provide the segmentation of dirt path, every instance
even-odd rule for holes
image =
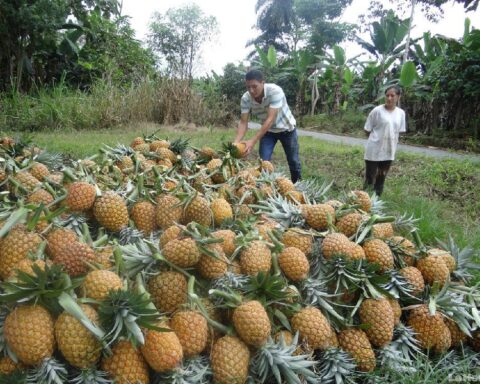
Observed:
[[[410,145],[402,144],[398,144],[398,152],[404,151],[402,152],[414,153],[437,158],[451,158],[463,160],[468,160],[476,162],[480,162],[480,155],[459,153],[428,147]],[[347,145],[357,145],[364,146],[366,142],[366,139],[344,136],[306,130],[298,129],[298,136],[304,136],[311,137],[322,140]],[[258,124],[250,123],[249,127],[257,130],[260,126]]]

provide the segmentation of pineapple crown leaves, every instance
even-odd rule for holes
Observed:
[[[245,297],[248,298],[257,300],[263,303],[267,308],[272,304],[277,303],[281,303],[285,305],[285,303],[292,299],[292,292],[289,291],[287,282],[283,276],[263,272],[259,272],[257,275],[248,277],[248,282],[241,289]]]
[[[27,372],[24,371],[19,369],[16,369],[16,370],[9,374],[3,374],[5,373],[0,374],[0,384],[13,384],[11,383],[20,384],[27,384]]]
[[[68,382],[72,384],[112,384],[115,382],[108,378],[108,373],[98,370],[94,367],[92,368],[84,369],[73,372],[73,373],[69,379]]]
[[[120,245],[134,244],[138,242],[142,239],[144,238],[143,232],[135,228],[129,226],[125,226],[120,230],[119,235],[118,241]]]
[[[51,384],[64,384],[67,380],[67,369],[65,365],[53,358],[45,358],[39,366],[32,369],[28,371],[26,383],[29,384],[36,384],[40,383]]]
[[[45,150],[32,158],[37,162],[43,164],[49,168],[50,169],[59,170],[62,168],[65,156],[63,154],[59,153],[53,153]]]
[[[417,360],[419,356],[423,355],[423,354],[418,341],[412,328],[408,327],[401,323],[394,327],[393,339],[389,346],[393,349],[399,351],[402,359],[407,361],[411,361],[413,362]]]
[[[182,154],[186,149],[190,147],[190,139],[188,138],[177,138],[170,143],[169,149],[173,151],[174,153],[178,154]]]
[[[418,229],[416,225],[419,220],[418,218],[415,218],[413,214],[409,216],[407,213],[403,213],[403,214],[395,218],[395,219],[392,223],[395,229],[400,232],[411,232]]]
[[[295,184],[296,190],[303,192],[303,193],[307,201],[311,204],[317,204],[322,202],[326,200],[327,195],[333,184],[333,180],[329,183],[325,180],[319,180],[319,177],[317,177],[299,181]]]
[[[152,381],[152,384],[161,384],[165,383],[176,384],[206,384],[211,383],[213,378],[209,358],[205,356],[198,356],[192,358],[183,360],[181,366],[178,367],[171,371],[163,373],[156,373]]]
[[[374,214],[367,219],[369,220],[362,220],[357,230],[357,232],[353,235],[354,241],[358,244],[362,243],[365,240],[371,235],[372,229],[374,224],[392,222],[395,220],[395,216],[381,216]]]
[[[393,269],[386,272],[385,275],[389,277],[389,281],[385,284],[381,284],[381,286],[384,290],[388,292],[389,296],[394,297],[392,298],[398,299],[406,297],[412,297],[413,288],[409,281],[397,270]]]
[[[270,338],[265,345],[258,349],[251,362],[251,375],[259,382],[275,382],[279,384],[285,383],[290,384],[313,383],[320,383],[320,378],[315,371],[317,363],[308,355],[295,355],[298,344],[298,332],[290,345],[286,345],[285,340],[281,337],[277,343]]]
[[[124,290],[118,290],[116,291],[110,291],[105,300],[103,300],[98,309],[99,317],[101,323],[106,332],[103,340],[107,345],[111,345],[115,341],[122,337],[130,341],[134,346],[143,345],[145,340],[143,335],[142,328],[145,328],[162,332],[171,331],[157,326],[156,325],[160,315],[154,306],[148,294],[144,292],[136,292]]]
[[[245,275],[238,275],[234,273],[230,272],[226,272],[225,274],[213,280],[211,284],[211,289],[222,291],[227,291],[231,290],[236,291],[242,291],[249,282],[249,277]],[[224,298],[219,296],[214,299],[215,303],[220,306],[224,304]]]
[[[303,299],[303,303],[308,306],[313,306],[322,310],[330,318],[332,317],[342,322],[346,322],[346,319],[338,313],[338,310],[334,308],[339,305],[332,300],[342,295],[339,294],[332,294],[327,292],[325,285],[322,281],[309,277],[301,283],[301,291]],[[348,308],[352,306],[344,305]]]
[[[160,251],[155,243],[141,239],[132,244],[120,245],[115,248],[114,252],[118,268],[129,277],[133,277],[142,272],[149,274],[155,272],[155,268],[160,261],[164,261],[164,258],[161,256]]]
[[[318,352],[316,358],[318,362],[318,369],[320,380],[319,382],[327,384],[355,384],[357,375],[356,370],[356,365],[350,354],[338,348],[330,348],[324,351]]]
[[[389,369],[397,372],[408,373],[414,373],[417,371],[417,367],[413,366],[413,360],[404,357],[401,350],[399,350],[392,344],[388,344],[388,345],[379,350],[377,354],[377,362],[381,367]]]
[[[113,147],[103,144],[101,148],[100,147],[100,152],[104,154],[107,158],[111,158],[116,161],[120,160],[125,156],[131,156],[135,154],[135,152],[132,148],[119,143],[117,146]]]
[[[62,307],[59,301],[62,294],[69,295],[73,295],[74,289],[80,285],[81,279],[72,279],[65,273],[60,265],[54,265],[50,266],[46,264],[43,271],[37,264],[32,265],[33,276],[25,272],[18,270],[16,276],[16,280],[10,281],[5,281],[0,285],[3,291],[0,295],[0,302],[5,304],[18,303],[33,303],[41,305],[45,307],[54,314],[58,314],[62,312]]]
[[[279,194],[274,194],[274,195],[263,201],[250,205],[251,208],[256,209],[258,214],[265,213],[269,217],[280,223],[284,228],[295,227],[301,227],[306,223],[300,207],[292,203]]]
[[[406,257],[410,257],[417,260],[417,255],[409,248],[405,246],[406,239],[399,241],[394,240],[387,238],[383,240],[389,247],[393,254],[395,266],[400,269],[408,266],[404,259]]]
[[[448,251],[454,258],[456,262],[456,270],[451,274],[456,278],[466,283],[468,283],[473,277],[472,270],[480,270],[480,265],[474,259],[480,257],[480,252],[469,246],[461,248],[456,244],[450,233],[447,242],[443,242],[437,239],[437,241],[440,247]]]

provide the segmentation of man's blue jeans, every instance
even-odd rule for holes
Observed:
[[[261,159],[270,161],[277,141],[280,141],[283,147],[288,163],[292,182],[294,182],[301,179],[301,165],[299,157],[299,149],[297,131],[295,128],[293,131],[276,133],[268,132],[261,138],[259,148],[259,154]]]

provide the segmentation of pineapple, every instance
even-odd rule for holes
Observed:
[[[29,171],[32,175],[40,181],[42,181],[47,177],[48,177],[50,173],[48,169],[44,164],[36,162],[33,162],[33,163]]]
[[[371,240],[364,241],[363,247],[365,254],[367,260],[371,263],[375,263],[379,265],[382,272],[388,270],[392,269],[394,266],[394,259],[393,254],[388,245],[383,241],[379,239],[375,239]]]
[[[218,156],[215,150],[210,147],[206,146],[203,146],[200,150],[200,155],[202,158],[210,160]]]
[[[331,233],[326,235],[322,243],[322,253],[325,259],[330,259],[336,256],[344,256],[349,258],[352,247],[352,242],[348,238],[348,237],[341,233]]]
[[[186,268],[194,266],[197,264],[200,258],[200,252],[198,248],[195,240],[187,237],[188,238],[174,239],[168,242],[162,249],[162,253],[166,260],[172,263],[181,268]]]
[[[291,191],[295,190],[295,187],[291,180],[287,178],[282,176],[283,177],[279,177],[275,180],[275,184],[278,191],[282,196],[286,196],[287,193]]]
[[[55,323],[55,337],[58,344],[58,348],[67,361],[72,365],[78,368],[88,368],[94,365],[100,358],[102,346],[100,342],[82,323],[67,312],[63,312],[57,319]],[[98,322],[98,313],[90,306],[83,304],[81,307],[86,316],[96,325]]]
[[[41,182],[30,173],[27,171],[21,171],[12,177],[17,182],[24,188],[28,191],[32,191],[36,188],[41,186]],[[12,185],[11,188],[13,192],[14,188],[16,188]]]
[[[258,301],[252,300],[243,303],[234,310],[233,315],[233,323],[236,331],[240,337],[246,344],[257,347],[264,345],[270,336],[271,330],[270,320],[262,304]]]
[[[213,219],[215,226],[220,226],[225,220],[229,220],[233,219],[233,211],[230,203],[226,200],[222,198],[217,198],[212,200],[210,204],[210,208],[213,215]]]
[[[178,309],[178,307],[187,302],[187,280],[181,273],[173,271],[168,271],[166,272],[162,272],[148,280],[147,289],[155,306],[159,312],[164,312],[171,313]]]
[[[370,372],[375,369],[376,363],[375,355],[371,345],[365,332],[359,329],[352,329],[354,328],[341,331],[338,335],[338,341],[340,348],[349,353],[353,358],[356,363],[359,370],[365,372]]]
[[[223,242],[219,243],[221,245],[226,256],[231,256],[235,250],[236,248],[235,241],[235,237],[236,237],[235,233],[231,230],[225,229],[227,230],[218,230],[211,233],[211,236],[215,238],[219,238],[223,239]]]
[[[47,191],[45,189],[41,188],[34,191],[28,195],[27,199],[27,203],[32,204],[38,205],[43,204],[47,206],[53,202],[54,200],[53,196]]]
[[[208,245],[209,251],[215,252],[216,256],[212,256],[205,253],[202,253],[199,261],[197,265],[197,269],[204,278],[209,279],[214,279],[224,275],[227,272],[228,268],[229,261],[224,252],[222,246],[218,243],[215,243]]]
[[[170,146],[170,142],[166,140],[155,140],[150,143],[150,151],[154,152],[159,148],[169,148]]]
[[[141,352],[134,347],[128,340],[120,340],[113,346],[111,355],[103,358],[101,364],[102,370],[106,371],[117,384],[129,384],[133,383],[140,384],[149,384],[149,373],[148,366]]]
[[[146,236],[150,235],[156,228],[156,208],[151,202],[147,201],[139,201],[134,204],[131,210],[130,215],[137,229],[141,231]]]
[[[394,234],[394,230],[392,224],[387,222],[388,223],[378,223],[373,225],[372,228],[372,236],[375,238],[389,238],[393,236]]]
[[[224,336],[216,341],[212,349],[211,356],[210,356],[214,382],[220,384],[242,384],[246,382],[248,375],[248,370],[250,359],[250,353],[247,345],[238,338],[231,336]]]
[[[179,365],[183,358],[183,353],[182,346],[175,332],[171,331],[159,331],[151,329],[145,329],[145,342],[141,347],[142,354],[149,365],[155,372],[164,372],[173,369]],[[164,329],[170,329],[165,323],[160,322],[156,325]]]
[[[392,298],[389,298],[387,299],[392,309],[394,317],[394,325],[396,326],[400,324],[401,314],[402,316],[402,309],[400,305],[399,301]]]
[[[164,230],[173,225],[180,222],[183,214],[180,200],[175,196],[166,194],[162,194],[157,197],[156,201],[157,205],[156,210],[156,222],[159,227]]]
[[[412,309],[409,315],[407,323],[416,333],[416,337],[423,349],[433,349],[440,352],[446,350],[450,347],[451,337],[449,329],[445,323],[442,315],[437,311],[433,316],[429,311],[428,305],[423,304]]]
[[[22,363],[13,361],[9,356],[2,356],[0,359],[0,375],[9,375],[15,371],[18,370],[26,368],[24,367],[26,366]]]
[[[462,332],[457,324],[452,320],[448,318],[445,318],[444,320],[450,332],[451,338],[451,346],[454,347],[458,347],[466,344],[467,339],[467,335],[463,332]]]
[[[55,349],[54,321],[52,315],[44,308],[39,305],[22,305],[17,307],[5,318],[4,329],[4,336],[8,346],[22,362],[28,365],[37,365],[45,358],[52,356]]]
[[[53,263],[63,265],[64,269],[70,276],[74,277],[86,274],[89,270],[89,263],[92,263],[96,261],[96,256],[94,250],[88,245],[79,241],[75,241],[62,249],[59,253],[54,256]]]
[[[417,261],[416,266],[421,273],[426,283],[430,285],[437,283],[441,286],[443,286],[449,278],[450,274],[450,271],[444,259],[438,256],[433,255],[429,255]]]
[[[312,228],[319,231],[326,230],[328,227],[330,221],[333,225],[335,222],[335,210],[331,206],[324,204],[315,204],[313,205],[302,205],[302,213],[305,218],[306,223]]]
[[[272,263],[272,259],[271,252],[267,245],[264,242],[256,240],[251,242],[248,246],[243,249],[240,254],[240,263],[243,274],[254,276],[260,272],[267,272],[270,270]]]
[[[123,288],[123,283],[120,277],[114,272],[106,270],[93,270],[88,273],[83,280],[81,288],[84,296],[98,301],[101,301],[105,299],[110,291],[118,290]]]
[[[208,202],[204,197],[197,193],[193,198],[186,206],[184,210],[183,223],[187,224],[191,222],[195,222],[203,226],[208,227],[212,222],[212,212],[210,206]]]
[[[422,274],[420,270],[412,266],[408,266],[399,270],[400,274],[408,281],[412,288],[412,295],[416,296],[420,294],[424,291],[425,287],[425,282]]]
[[[427,251],[427,255],[430,256],[439,257],[437,258],[442,259],[447,266],[449,270],[450,273],[455,271],[456,267],[456,261],[455,259],[449,252],[442,249],[436,248],[432,248]]]
[[[393,310],[390,303],[387,299],[365,299],[360,306],[359,313],[361,322],[369,326],[365,331],[365,332],[372,345],[376,347],[383,347],[392,341],[395,320]]]
[[[171,150],[167,148],[161,147],[155,150],[155,154],[157,155],[160,160],[164,160],[164,159],[168,160],[173,164],[175,164],[177,160],[177,157],[175,153]]]
[[[390,240],[393,246],[392,250],[397,254],[397,258],[400,255],[402,262],[408,266],[413,266],[415,263],[415,257],[416,249],[414,244],[409,240],[401,236],[393,236]]]
[[[283,233],[281,240],[284,246],[289,247],[295,247],[299,249],[307,256],[311,254],[313,247],[313,238],[312,236],[301,231],[295,228],[290,228]]]
[[[361,208],[364,212],[369,212],[372,206],[371,198],[370,197],[367,192],[358,190],[353,190],[352,193],[353,200],[355,204],[359,204]]]
[[[7,236],[0,242],[0,275],[4,280],[10,275],[14,266],[21,260],[27,257],[28,253],[30,252],[34,253],[40,245],[42,241],[41,237],[36,233],[27,231],[25,227],[21,226],[17,226],[10,230]]]
[[[324,350],[331,347],[332,333],[333,331],[327,319],[318,308],[312,307],[307,307],[302,309],[293,316],[291,320],[292,329],[296,332],[298,331],[302,340],[312,349],[320,349]]]
[[[93,211],[95,217],[98,222],[109,231],[118,232],[124,227],[128,225],[129,218],[127,206],[123,198],[115,193],[108,190],[95,200]]]
[[[159,241],[159,249],[163,249],[168,242],[174,239],[178,239],[182,231],[181,231],[180,227],[176,226],[177,225],[173,225],[165,229],[165,230],[161,235]]]
[[[131,148],[136,150],[136,148],[137,146],[145,144],[145,140],[141,137],[135,137],[132,141],[130,145]]]
[[[268,173],[270,173],[274,172],[274,168],[273,164],[269,161],[265,160],[261,160],[260,163],[259,169]]]
[[[170,326],[177,336],[180,342],[185,357],[191,357],[199,354],[203,352],[207,345],[208,333],[209,331],[207,322],[204,316],[198,312],[191,310],[185,310],[174,313],[170,321]]]
[[[72,211],[87,211],[93,208],[96,196],[96,190],[94,186],[86,182],[80,182],[75,182],[69,185],[65,202],[66,206]]]
[[[303,280],[307,277],[310,269],[310,266],[307,258],[304,253],[300,250],[294,247],[287,247],[280,253],[278,257],[278,261],[280,268],[287,278],[295,282]]]
[[[25,258],[16,263],[8,279],[17,280],[19,271],[26,273],[30,275],[35,275],[34,268],[33,270],[35,264],[40,270],[45,271],[45,267],[47,263],[43,260],[40,259],[34,260],[27,258]],[[52,263],[48,260],[49,265]]]
[[[363,220],[363,215],[359,213],[353,212],[355,213],[350,213],[345,215],[338,219],[336,226],[338,231],[342,233],[348,237],[350,237],[356,234],[359,227]]]
[[[46,239],[47,240],[46,253],[52,258],[61,253],[63,249],[67,247],[78,240],[76,233],[72,230],[67,228],[55,228],[47,234]]]

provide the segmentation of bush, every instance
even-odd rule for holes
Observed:
[[[349,134],[355,135],[362,132],[366,119],[366,117],[363,113],[351,110],[343,111],[335,115],[325,114],[320,114],[304,116],[301,120],[301,126],[305,128],[310,129],[334,133]]]

